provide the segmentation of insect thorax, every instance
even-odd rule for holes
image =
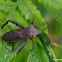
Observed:
[[[37,35],[41,33],[41,31],[37,29],[31,24],[29,26],[29,35],[35,37]]]

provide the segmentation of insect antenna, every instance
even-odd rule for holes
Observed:
[[[55,18],[55,20],[54,20],[53,21],[53,22],[46,27],[47,28],[43,29],[43,31],[49,27],[51,25],[53,25],[51,24],[55,22],[54,21],[55,21],[56,21],[56,19],[60,16],[62,12]]]
[[[45,29],[44,29],[40,31],[44,31],[46,29],[51,25],[53,25],[51,24],[55,22],[54,21],[57,21],[56,20],[59,16],[60,16],[62,12],[55,18],[55,20],[54,20],[53,21],[53,22],[47,26]],[[38,28],[39,30],[45,23],[45,22]]]
[[[45,24],[45,20],[42,25],[37,29],[39,29]]]

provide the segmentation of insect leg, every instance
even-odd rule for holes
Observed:
[[[7,23],[8,25],[8,21],[9,22],[13,23],[22,28],[23,28],[25,27],[21,24],[13,20],[9,20],[0,28],[2,29]]]
[[[7,46],[10,46],[14,44],[15,43],[9,43],[11,44],[7,44]]]
[[[51,44],[47,42],[46,39],[42,38],[44,37],[37,36],[41,39],[42,39],[49,44]]]
[[[37,29],[39,29],[45,24],[45,20],[42,25]]]
[[[34,49],[34,39],[33,41],[33,51]]]
[[[33,42],[33,49],[29,51],[33,51],[34,49],[34,39]]]
[[[35,24],[35,19],[33,19],[33,27]]]
[[[38,36],[40,39],[41,40],[42,39],[47,43],[54,49],[55,49],[55,44],[51,42],[50,43],[46,42],[48,41],[42,37]]]
[[[12,49],[13,52],[21,48],[25,45],[26,41],[26,40],[23,42],[15,48],[14,49],[14,45]]]

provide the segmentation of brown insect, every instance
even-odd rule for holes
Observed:
[[[0,38],[6,42],[11,42],[23,40],[25,41],[23,42],[14,49],[14,46],[12,49],[13,52],[21,48],[25,45],[27,39],[33,40],[33,47],[33,51],[34,49],[34,40],[32,39],[34,39],[35,36],[41,33],[47,28],[51,25],[51,24],[48,26],[43,30],[38,30],[46,23],[44,22],[37,30],[34,26],[35,22],[34,18],[33,21],[34,21],[33,24],[29,24],[29,26],[25,28],[24,27],[23,25],[13,20],[9,20],[0,28],[2,29],[7,23],[8,25],[8,21],[9,22],[13,23],[20,27],[22,28],[20,29],[18,29],[7,32],[4,34],[2,34],[4,35]],[[61,14],[60,12],[59,16]],[[57,15],[56,19],[58,17]],[[52,22],[53,23],[55,20]]]
[[[29,24],[29,26],[25,28],[24,27],[23,25],[13,20],[8,20],[1,28],[1,29],[7,24],[8,24],[9,21],[13,23],[22,28],[23,29],[18,29],[10,31],[4,34],[2,34],[4,35],[0,38],[6,42],[14,42],[15,41],[26,40],[23,42],[18,46],[14,49],[11,50],[14,51],[18,50],[18,49],[23,47],[25,44],[27,39],[33,40],[35,36],[41,33],[42,33],[42,31],[35,28],[34,26],[35,20],[34,21],[33,25],[31,24]],[[33,44],[33,48],[34,50],[34,46]],[[34,45],[34,40],[33,43]]]

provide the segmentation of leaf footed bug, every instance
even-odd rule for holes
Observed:
[[[13,23],[22,28],[23,29],[18,29],[11,31],[8,32],[4,34],[3,35],[1,38],[3,40],[7,42],[14,42],[15,41],[26,40],[23,42],[18,46],[14,49],[13,47],[12,51],[14,51],[18,50],[18,49],[23,47],[25,44],[27,39],[33,40],[35,36],[43,32],[39,30],[38,30],[34,27],[35,19],[33,25],[31,24],[29,24],[29,26],[25,28],[24,27],[23,25],[13,20],[9,20],[0,28],[2,29],[7,23],[8,25],[8,21],[9,22]],[[34,49],[34,40],[33,42],[33,51]]]
[[[23,25],[13,20],[9,20],[0,28],[2,29],[7,23],[8,25],[8,21],[9,22],[13,23],[20,27],[22,28],[20,29],[18,29],[7,32],[4,34],[2,34],[4,35],[0,38],[6,42],[11,42],[23,40],[25,41],[23,42],[14,49],[14,46],[12,49],[13,52],[23,47],[25,44],[27,40],[28,39],[33,40],[33,51],[34,49],[34,37],[39,34],[41,33],[53,23],[56,19],[48,26],[44,29],[43,30],[39,30],[45,23],[44,21],[43,24],[37,29],[34,27],[35,21],[33,18],[34,21],[33,24],[29,24],[29,26],[25,28],[24,27]],[[61,13],[56,17],[57,18]]]

